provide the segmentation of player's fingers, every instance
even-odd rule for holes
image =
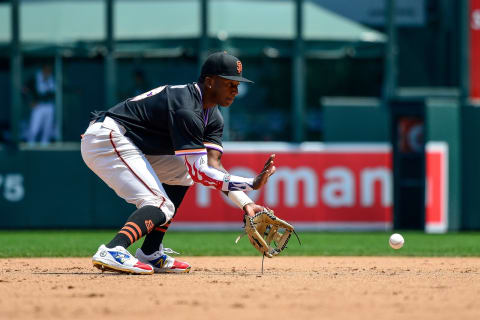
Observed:
[[[267,178],[271,176],[271,175],[275,173],[276,169],[276,168],[273,164],[263,172],[261,172],[265,174]]]
[[[267,181],[270,176],[274,173],[276,169],[275,166],[272,165],[271,167],[261,173],[260,172],[258,184],[256,188],[257,189],[261,188]]]
[[[256,212],[255,209],[255,205],[251,204],[247,204],[244,208],[244,212],[249,216],[254,216]]]
[[[266,162],[264,166],[264,170],[273,165],[275,156],[275,154],[272,154]]]
[[[272,167],[269,172],[270,172],[269,175],[270,176],[274,174],[276,170],[276,168],[277,167],[273,166]]]
[[[263,172],[271,170],[272,167],[274,167],[274,163],[273,158],[270,158],[265,165],[262,171]]]
[[[259,205],[255,205],[254,207],[254,211],[255,213],[260,212],[264,210],[264,207]]]
[[[273,159],[275,158],[275,154],[272,154],[267,161],[263,169],[258,175],[255,179],[254,184],[254,189],[256,190],[262,187],[267,181],[270,176],[276,171],[276,167],[274,165]]]
[[[269,172],[273,166],[273,163],[270,163],[264,167],[261,173],[262,174]]]

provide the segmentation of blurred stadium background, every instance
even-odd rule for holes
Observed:
[[[196,81],[201,63],[209,53],[223,49],[243,60],[244,75],[256,82],[253,86],[241,86],[239,95],[231,108],[225,109],[225,167],[233,172],[251,173],[257,171],[264,153],[277,152],[279,170],[265,189],[251,196],[303,230],[377,230],[406,229],[439,232],[480,229],[480,205],[477,199],[480,180],[479,122],[480,76],[480,0],[149,0],[13,0],[0,2],[0,134],[0,229],[79,229],[118,228],[133,209],[121,200],[83,164],[79,150],[80,136],[88,125],[90,111],[109,108],[118,101],[163,84],[180,84]],[[171,230],[228,230],[241,228],[240,213],[218,193],[196,186],[191,188]],[[52,100],[55,113],[55,130],[48,144],[30,143],[27,138],[32,108],[37,103],[34,84],[36,73],[45,65],[51,66],[56,87]]]

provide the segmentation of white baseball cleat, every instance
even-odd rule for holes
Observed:
[[[141,262],[132,255],[124,248],[120,246],[113,248],[108,248],[104,245],[101,245],[95,255],[93,256],[92,261],[94,266],[103,271],[113,271],[132,274],[153,274],[154,270],[152,266],[148,264]]]
[[[165,253],[172,253],[179,254],[169,248],[163,248],[163,244],[162,244],[159,251],[157,251],[150,255],[145,255],[141,249],[142,248],[138,248],[136,252],[136,258],[142,262],[147,263],[153,267],[155,273],[186,273],[190,272],[191,266],[187,263],[179,261],[172,257],[171,257]]]

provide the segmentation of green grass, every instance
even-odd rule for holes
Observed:
[[[452,233],[440,235],[430,235],[418,232],[401,232],[406,241],[405,246],[399,250],[393,250],[388,245],[388,240],[390,233],[382,232],[356,233],[318,232],[300,232],[302,246],[299,245],[296,239],[292,238],[284,255],[295,256],[480,256],[480,233]],[[91,231],[55,231],[0,231],[0,258],[15,257],[88,257],[93,255],[100,244],[109,242],[115,234],[115,230]],[[185,255],[196,256],[251,256],[258,255],[245,237],[236,245],[234,241],[238,234],[234,232],[178,232],[170,231],[165,238],[165,245]],[[142,241],[140,241],[129,248],[131,252],[135,251]]]

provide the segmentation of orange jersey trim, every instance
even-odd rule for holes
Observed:
[[[207,148],[217,150],[223,153],[223,147],[217,144],[206,142],[204,142],[204,146]]]
[[[200,149],[191,149],[181,150],[175,151],[175,155],[182,155],[193,154],[197,154],[206,153],[206,149],[204,148]]]

